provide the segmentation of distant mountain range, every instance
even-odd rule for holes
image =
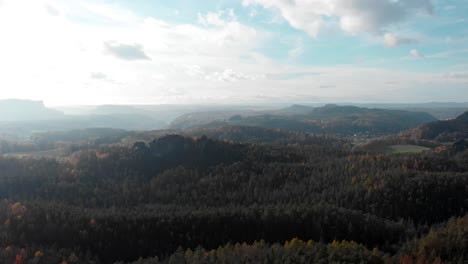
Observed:
[[[415,112],[425,112],[430,114],[440,120],[454,119],[459,115],[468,110],[468,103],[444,102],[432,102],[428,103],[391,103],[369,104],[342,103],[337,104],[343,106],[349,105],[358,107],[373,108],[386,109],[397,110],[403,110]]]
[[[0,135],[11,137],[29,137],[33,132],[42,131],[61,131],[90,128],[110,128],[132,130],[146,130],[159,129],[165,127],[166,123],[143,111],[134,110],[130,107],[113,107],[102,106],[95,111],[82,115],[65,115],[63,112],[45,107],[43,103],[39,101],[19,100],[0,100]]]
[[[160,105],[108,105],[86,106],[69,106],[57,107],[53,108],[65,113],[67,115],[76,115],[81,116],[85,115],[108,114],[135,113],[150,116],[166,123],[169,123],[181,115],[194,112],[233,112],[256,111],[271,109],[273,106],[240,106],[232,105],[234,106],[226,105],[178,105],[162,104]]]
[[[251,126],[300,132],[315,133],[330,133],[340,135],[352,135],[357,133],[376,134],[396,133],[402,130],[407,130],[428,122],[437,121],[430,113],[440,119],[452,118],[468,109],[468,104],[458,103],[397,104],[338,105],[293,105],[283,108],[277,108],[265,105],[252,106],[206,105],[115,105],[83,106],[48,108],[40,101],[20,100],[12,99],[10,100],[0,100],[0,136],[5,137],[11,135],[26,137],[37,131],[56,131],[77,130],[91,128],[109,128],[131,130],[181,129],[204,128],[226,126]]]
[[[281,110],[274,111],[270,113],[253,115],[252,112],[245,116],[240,114],[230,116],[225,113],[195,113],[183,115],[177,119],[171,124],[171,128],[175,129],[202,128],[219,127],[228,125],[241,126],[253,126],[294,131],[300,132],[329,134],[350,135],[359,133],[370,134],[388,134],[397,133],[403,130],[409,129],[428,122],[436,121],[436,118],[427,113],[421,112],[414,112],[399,110],[377,109],[364,108],[351,106],[329,105],[315,108],[295,105]]]

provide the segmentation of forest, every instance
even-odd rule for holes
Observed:
[[[468,207],[468,151],[453,151],[448,148],[413,154],[398,155],[374,152],[352,147],[346,140],[335,137],[281,132],[269,133],[255,129],[228,128],[224,130],[201,130],[224,140],[210,138],[204,135],[194,136],[172,134],[158,137],[148,142],[138,141],[131,145],[111,144],[80,145],[66,160],[36,158],[0,157],[0,212],[0,263],[468,263],[468,219],[466,215]],[[260,143],[263,136],[266,143]]]

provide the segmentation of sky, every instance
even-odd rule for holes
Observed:
[[[0,99],[13,98],[42,100],[48,105],[141,104],[251,104],[344,102],[367,103],[468,102],[468,0],[219,0],[215,1],[157,0],[0,0]]]

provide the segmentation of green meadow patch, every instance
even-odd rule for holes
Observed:
[[[414,145],[392,145],[385,148],[387,152],[392,153],[397,153],[395,154],[402,153],[418,153],[429,150],[431,149],[427,147],[425,147]]]

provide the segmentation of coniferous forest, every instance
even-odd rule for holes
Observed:
[[[0,0],[0,264],[468,264],[468,0],[80,0]]]
[[[76,150],[66,160],[7,156],[0,157],[0,263],[431,263],[468,263],[468,151],[455,152],[448,148],[412,154],[391,154],[352,148],[347,141],[330,136],[305,136],[297,133],[281,134],[281,143],[244,143],[261,141],[258,137],[251,140],[238,129],[233,129],[244,142],[213,139],[205,136],[195,137],[176,135],[166,135],[147,142],[136,142],[130,145],[107,144],[74,146]]]

